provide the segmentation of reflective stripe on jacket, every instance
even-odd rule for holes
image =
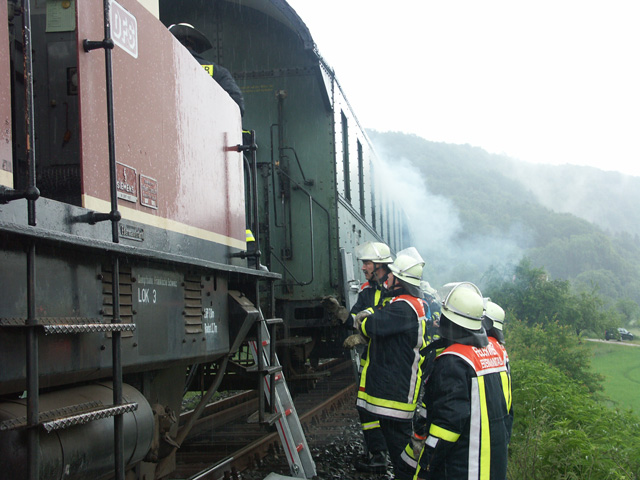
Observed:
[[[424,401],[427,413],[428,436],[420,460],[418,478],[456,480],[504,480],[506,476],[508,438],[510,427],[511,389],[504,348],[495,339],[490,338],[488,347],[480,348],[459,344],[450,345],[436,357],[432,373],[425,383]]]
[[[360,381],[357,402],[358,406],[377,415],[403,420],[411,420],[416,406],[421,380],[421,366],[423,357],[419,353],[426,343],[425,336],[426,320],[424,308],[420,299],[404,294],[392,298],[390,302],[363,320],[361,327],[362,334],[370,339]]]

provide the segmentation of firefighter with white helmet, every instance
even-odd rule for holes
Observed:
[[[503,328],[505,321],[505,313],[504,309],[487,297],[484,300],[484,306],[485,310],[483,320],[483,325],[487,333],[489,341],[493,343],[496,349],[501,352],[505,360],[507,370],[509,389],[509,396],[511,391],[511,382],[509,358],[505,345],[505,341],[503,332]],[[508,443],[510,440],[513,421],[513,409],[509,402],[508,437]]]
[[[442,338],[428,346],[436,355],[425,382],[423,402],[426,408],[426,416],[415,418],[413,440],[402,455],[405,460],[407,451],[412,448],[415,457],[419,457],[415,478],[424,480],[441,479],[476,479],[505,480],[506,474],[508,437],[510,430],[511,391],[506,359],[496,340],[487,338],[483,323],[485,311],[482,294],[474,284],[467,282],[446,285],[448,291],[442,304],[440,331]]]
[[[368,341],[367,354],[363,368],[357,398],[357,406],[377,417],[388,448],[396,479],[402,480],[412,478],[412,473],[401,460],[400,456],[411,435],[411,422],[418,398],[421,379],[422,349],[425,345],[426,314],[420,289],[420,284],[424,261],[415,249],[411,248],[398,253],[394,262],[388,265],[389,272],[386,276],[383,307],[359,312],[355,318],[356,327]]]
[[[356,258],[362,262],[362,271],[367,281],[361,285],[357,300],[350,312],[348,326],[353,328],[356,315],[360,312],[367,309],[371,311],[382,302],[382,285],[378,280],[378,276],[383,277],[388,270],[388,266],[393,261],[389,247],[385,244],[380,242],[368,242],[356,247]],[[381,431],[379,419],[362,408],[358,408],[358,412],[363,431],[367,454],[365,459],[355,461],[355,470],[371,473],[385,473],[387,466],[386,443]],[[360,345],[364,346],[369,342],[358,333],[346,338],[344,346],[350,348]],[[360,372],[366,360],[366,349],[358,346],[358,349],[362,348],[360,359]]]
[[[488,336],[496,338],[501,344],[504,344],[503,326],[505,318],[505,313],[502,307],[491,301],[488,297],[484,299],[485,303],[485,311],[483,321],[484,326]]]

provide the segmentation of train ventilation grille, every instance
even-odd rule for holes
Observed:
[[[119,270],[119,295],[120,315],[121,323],[134,323],[133,316],[133,286],[134,280],[132,276],[131,267],[120,265]],[[102,270],[102,283],[103,303],[102,312],[104,323],[111,323],[113,316],[113,310],[112,283],[113,275],[111,267],[103,265]],[[122,338],[134,336],[132,331],[122,331]],[[107,332],[107,336],[111,337],[111,332]]]
[[[202,293],[203,285],[200,275],[185,275],[184,290],[184,300],[185,302],[183,314],[185,323],[185,330],[186,334],[199,334],[203,333],[203,308]]]

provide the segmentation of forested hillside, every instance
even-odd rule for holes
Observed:
[[[504,156],[491,154],[477,147],[430,142],[414,135],[370,131],[369,135],[379,155],[397,180],[409,183],[401,187],[390,186],[391,193],[401,195],[417,230],[414,241],[428,261],[425,277],[436,284],[468,279],[483,284],[488,270],[502,270],[505,275],[524,257],[528,257],[534,267],[543,267],[552,279],[568,280],[578,291],[599,292],[606,304],[624,304],[630,316],[637,316],[640,300],[640,214],[636,206],[640,204],[640,179],[586,167],[530,165]]]

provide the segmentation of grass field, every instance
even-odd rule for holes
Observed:
[[[606,395],[611,399],[612,405],[625,409],[632,409],[636,414],[640,414],[640,347],[627,346],[628,342],[589,342],[593,349],[592,367],[594,371],[605,376],[604,386]],[[633,342],[637,344],[637,339]]]

